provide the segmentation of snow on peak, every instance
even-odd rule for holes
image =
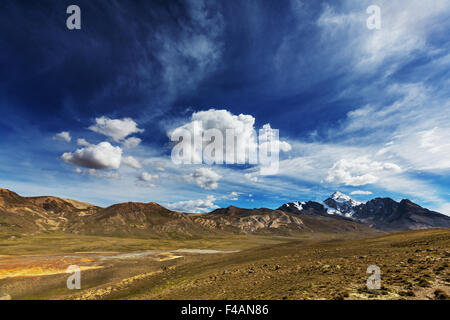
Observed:
[[[345,216],[350,217],[354,214],[354,207],[361,205],[363,203],[353,199],[349,196],[337,191],[332,194],[330,198],[326,199],[323,203],[326,209],[329,214],[336,214]]]
[[[336,200],[334,201],[342,202],[349,201],[353,199],[347,195],[344,194],[338,191],[337,191],[333,193],[330,198]]]
[[[305,209],[303,207],[306,203],[307,202],[295,201],[297,202],[293,202],[287,203],[284,205],[287,207],[294,207],[297,211],[301,211]]]
[[[304,210],[303,209],[303,205],[306,203],[302,202],[297,202],[299,201],[293,203],[294,207],[295,207],[300,211]]]
[[[339,203],[344,203],[348,202],[352,204],[351,205],[355,206],[356,205],[362,204],[363,203],[356,200],[355,200],[349,196],[338,191],[337,191],[333,193],[330,198],[334,200]]]

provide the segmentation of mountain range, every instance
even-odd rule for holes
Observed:
[[[376,229],[385,231],[408,230],[412,230],[434,228],[450,228],[450,217],[437,212],[431,211],[416,204],[406,199],[397,202],[390,198],[376,198],[366,202],[357,201],[346,195],[339,192],[335,192],[328,198],[321,203],[312,201],[304,202],[294,202],[285,204],[278,209],[283,211],[301,215],[305,214],[312,215],[334,215],[350,219]]]
[[[394,231],[433,228],[450,228],[450,217],[426,209],[408,200],[397,202],[389,198],[376,198],[367,202],[359,202],[344,194],[337,192],[322,202],[309,201],[304,203],[299,201],[287,203],[275,210],[264,208],[246,209],[232,206],[221,208],[205,214],[191,214],[169,210],[154,202],[145,203],[129,202],[117,204],[104,208],[80,201],[49,196],[33,197],[23,197],[7,189],[0,189],[0,232],[20,234],[53,231],[58,231],[79,234],[142,237],[196,237],[208,235],[245,234],[259,234],[292,235],[300,233],[362,233],[368,235]]]

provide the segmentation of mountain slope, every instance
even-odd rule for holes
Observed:
[[[355,212],[353,218],[375,228],[388,231],[401,230],[414,230],[432,228],[450,228],[450,217],[444,215],[424,208],[408,200],[404,199],[399,203],[389,198],[376,198],[362,205],[355,207]]]
[[[226,208],[217,209],[210,213],[204,216],[204,218],[215,221],[219,227],[223,228],[227,226],[233,227],[244,233],[266,232],[287,233],[294,231],[307,230],[303,223],[302,219],[297,216],[277,210],[273,210],[265,208],[255,209],[245,209],[231,206]]]
[[[35,231],[51,229],[54,225],[58,224],[58,221],[51,219],[47,214],[45,210],[15,193],[6,189],[0,189],[0,230],[19,232],[35,232]]]
[[[81,216],[90,215],[96,212],[101,208],[91,204],[87,203],[79,202],[74,200],[55,197],[49,196],[41,196],[37,197],[25,197],[25,199],[34,204],[40,207],[49,213],[54,214],[66,215],[73,214],[77,216]]]
[[[408,200],[403,200],[399,203],[389,198],[376,198],[365,203],[357,201],[346,195],[339,192],[335,192],[322,203],[314,202],[293,202],[285,204],[278,209],[280,210],[300,215],[310,214],[322,216],[326,215],[331,216],[344,218],[359,222],[374,228],[385,231],[415,230],[419,229],[436,228],[450,228],[450,217],[424,208]]]
[[[337,233],[356,232],[364,234],[376,234],[374,230],[360,223],[344,218],[337,218],[326,214],[323,207],[319,204],[313,202],[303,203],[303,210],[301,215],[284,210],[273,210],[265,208],[255,209],[244,209],[231,206],[227,208],[217,209],[204,217],[216,221],[221,225],[229,225],[239,229],[244,232],[259,233],[271,233],[289,235],[301,232],[316,233]],[[323,211],[319,210],[321,206]]]
[[[32,197],[23,197],[7,189],[0,189],[0,231],[4,230],[20,232],[25,232],[55,230],[62,230],[64,231],[68,222],[80,216],[89,215],[97,212],[100,208],[86,203],[82,204],[74,200],[68,200],[50,196]],[[71,203],[79,204],[82,209],[76,207]]]
[[[89,216],[79,218],[73,221],[68,228],[68,231],[75,233],[107,235],[116,235],[127,236],[125,235],[159,237],[167,234],[178,235],[191,236],[206,230],[200,225],[196,225],[192,219],[187,215],[182,213],[171,211],[153,202],[145,203],[128,202],[114,205],[100,210],[94,214]]]
[[[291,213],[305,215],[305,214],[314,215],[318,215],[329,216],[328,212],[324,205],[320,203],[312,201],[304,202],[297,202],[299,201],[295,202],[287,203],[278,208],[278,210]]]
[[[136,237],[196,237],[216,235],[248,234],[292,235],[300,233],[336,233],[355,232],[363,234],[376,234],[373,228],[386,231],[450,227],[450,217],[423,208],[405,199],[399,203],[389,198],[377,198],[364,203],[356,201],[338,191],[321,203],[312,201],[287,203],[275,210],[265,208],[245,209],[232,206],[215,210],[207,214],[185,214],[167,209],[153,202],[147,203],[130,202],[117,204],[104,208],[72,200],[48,196],[36,197],[24,197],[5,189],[0,189],[0,231],[23,233],[50,231],[54,230],[79,234]]]
[[[357,201],[346,195],[339,192],[335,192],[330,197],[326,199],[323,203],[327,210],[329,214],[336,214],[343,215],[347,217],[351,217],[354,213],[354,208],[364,203]]]

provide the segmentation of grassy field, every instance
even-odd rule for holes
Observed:
[[[281,241],[276,239],[267,239],[260,237],[250,237],[218,238],[210,239],[206,238],[196,239],[153,239],[106,237],[96,236],[74,235],[62,233],[50,233],[46,234],[38,234],[31,236],[13,237],[15,238],[8,237],[0,238],[0,255],[48,254],[54,254],[76,252],[106,251],[117,252],[128,252],[161,249],[194,248],[206,249],[214,247],[219,249],[236,248],[248,248],[256,246],[262,243],[277,243]]]
[[[237,237],[230,239],[148,240],[99,237],[84,237],[52,234],[12,239],[5,238],[0,241],[0,254],[14,255],[22,260],[21,254],[59,254],[63,252],[114,251],[127,252],[157,249],[170,251],[180,248],[228,250],[240,250],[239,252],[210,254],[178,253],[176,259],[162,259],[176,255],[169,252],[161,253],[159,260],[152,256],[137,258],[103,260],[94,258],[82,261],[79,265],[96,268],[82,271],[82,290],[68,290],[66,286],[67,273],[60,273],[36,277],[19,277],[0,280],[0,295],[6,295],[14,299],[444,299],[449,297],[450,275],[448,265],[450,257],[450,230],[435,229],[422,231],[413,231],[362,239],[326,237],[307,235],[303,239],[252,237]],[[368,290],[365,283],[369,276],[366,272],[369,265],[380,266],[382,285],[380,290]],[[0,269],[7,262],[10,257],[0,259]],[[64,260],[59,262],[64,267],[73,261]]]
[[[4,234],[0,233],[0,255],[51,254],[55,254],[75,252],[107,251],[116,252],[127,252],[151,250],[170,250],[182,248],[188,248],[207,249],[211,248],[218,249],[236,249],[241,250],[268,244],[274,244],[298,240],[317,239],[331,239],[354,238],[361,235],[351,233],[345,234],[332,234],[310,233],[300,234],[294,237],[251,235],[234,235],[219,237],[181,238],[153,238],[148,239],[123,237],[94,236],[71,234],[59,232],[48,232],[46,233],[39,233],[32,235],[20,235]]]

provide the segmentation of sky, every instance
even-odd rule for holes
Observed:
[[[171,209],[187,212],[205,212],[227,205],[276,208],[289,201],[325,200],[336,189],[362,201],[378,197],[407,198],[425,207],[450,215],[450,5],[447,0],[329,1],[286,0],[280,1],[233,0],[221,1],[128,1],[72,0],[44,1],[2,0],[0,7],[0,186],[24,195],[55,195],[105,206],[124,201],[157,202]],[[281,149],[278,173],[271,175],[260,175],[260,165],[176,164],[171,159],[173,144],[169,136],[178,128],[189,128],[197,121],[203,121],[205,128],[236,129],[244,135],[263,128],[278,129]],[[81,29],[69,30],[66,25],[68,5],[77,4],[81,11]],[[367,21],[371,15],[366,9],[373,4],[380,8],[380,29],[368,28]]]

